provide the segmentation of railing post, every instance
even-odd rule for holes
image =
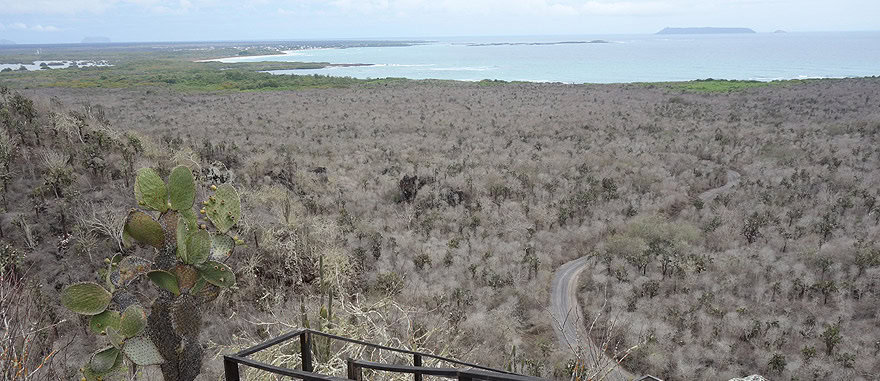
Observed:
[[[226,356],[224,356],[224,367],[225,381],[240,381],[240,377],[238,364]]]
[[[302,371],[313,372],[312,356],[311,349],[311,332],[307,330],[300,334],[301,348],[301,355]]]
[[[413,357],[413,365],[417,367],[421,367],[422,365],[422,356],[419,354],[414,354]],[[414,375],[414,381],[423,381],[423,375],[419,372],[415,372]]]
[[[353,362],[355,361],[351,358],[347,358],[347,376],[349,380],[353,380],[360,381],[362,378],[362,371],[360,367]]]
[[[472,377],[469,375],[463,372],[459,372],[458,375],[458,380],[461,381],[472,381]]]

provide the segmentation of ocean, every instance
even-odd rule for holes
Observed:
[[[333,67],[314,70],[284,70],[271,72],[275,74],[313,74],[362,78],[400,77],[414,79],[440,79],[474,81],[489,79],[517,81],[577,83],[614,83],[680,81],[712,78],[717,79],[768,81],[790,79],[858,77],[880,75],[880,32],[812,32],[808,33],[775,33],[696,35],[624,35],[484,37],[438,39],[427,43],[401,47],[366,47],[291,51],[279,56],[240,57],[221,59],[225,62],[269,61],[294,61],[327,62],[338,64],[371,64],[367,66]]]

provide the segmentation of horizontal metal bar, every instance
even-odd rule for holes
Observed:
[[[266,341],[257,345],[243,350],[235,354],[235,356],[244,357],[278,344],[282,342],[286,341],[298,335],[305,330],[297,330],[292,332],[291,332],[272,339]]]
[[[253,347],[242,350],[233,356],[243,358],[257,352],[281,343],[306,332],[345,342],[357,344],[373,348],[412,355],[418,355],[462,366],[475,368],[469,371],[483,370],[488,372],[473,373],[474,378],[481,378],[491,380],[510,380],[527,381],[542,380],[539,378],[521,376],[511,372],[501,370],[461,361],[445,357],[403,349],[399,349],[355,339],[348,338],[311,329],[306,328],[293,331],[283,335],[266,341]],[[516,377],[499,378],[503,375],[511,375]],[[267,363],[262,365],[270,366]]]
[[[545,379],[534,377],[515,374],[494,372],[476,369],[471,369],[467,370],[460,370],[459,373],[473,379],[477,379],[491,381],[544,381]]]
[[[424,357],[428,357],[451,363],[498,373],[509,374],[515,374],[500,370],[460,361],[440,356],[419,352],[412,351],[403,349],[399,349],[371,343],[355,339],[352,339],[339,336],[310,329],[306,329],[316,335],[327,337],[342,341],[354,343],[380,349],[385,350],[413,355],[420,355]]]
[[[408,373],[413,374],[420,373],[425,375],[440,376],[442,377],[457,378],[459,370],[454,368],[443,368],[421,367],[406,365],[399,365],[380,363],[362,360],[351,360],[352,363],[362,368],[386,371],[401,373]]]
[[[266,371],[272,373],[304,380],[307,381],[343,381],[346,379],[293,369],[283,368],[264,363],[244,357],[234,356],[224,356],[224,360],[229,360],[239,364]]]

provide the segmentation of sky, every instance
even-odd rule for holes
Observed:
[[[880,1],[876,0],[0,0],[0,38],[20,43],[78,43],[85,37],[102,36],[117,42],[252,40],[420,38],[466,36],[541,35],[589,35],[653,33],[665,27],[748,27],[760,32],[785,31],[853,31],[880,30]]]

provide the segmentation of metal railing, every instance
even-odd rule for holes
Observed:
[[[225,381],[241,381],[239,365],[262,370],[270,373],[308,381],[362,380],[363,369],[400,373],[413,374],[414,381],[422,381],[424,375],[458,379],[462,381],[482,380],[491,381],[538,381],[544,379],[526,376],[430,354],[402,349],[398,349],[354,339],[347,338],[310,329],[301,329],[280,336],[234,354],[223,356]],[[412,356],[413,365],[400,365],[380,363],[356,359],[347,359],[347,379],[315,373],[312,354],[312,339],[315,335],[334,340],[361,345],[380,350],[385,350]],[[250,355],[295,338],[298,337],[300,342],[301,369],[282,368],[248,358]],[[425,357],[456,365],[460,368],[422,367],[422,361]]]

